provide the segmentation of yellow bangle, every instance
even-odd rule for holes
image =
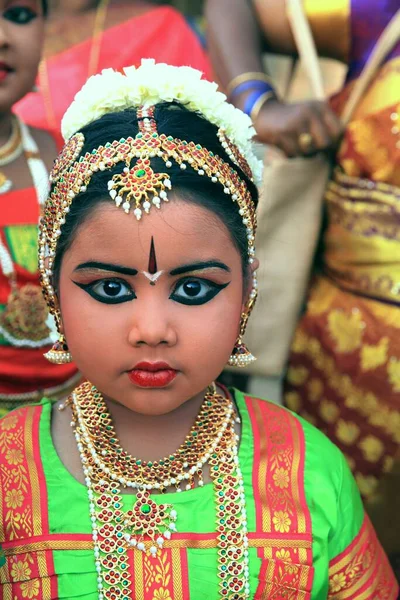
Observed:
[[[276,95],[273,91],[268,91],[261,95],[255,103],[251,111],[250,116],[254,124],[260,112],[266,102],[270,99],[277,99]]]
[[[269,76],[262,72],[246,72],[235,77],[231,80],[227,86],[227,95],[229,96],[237,87],[243,83],[254,80],[259,81],[264,81],[269,84],[273,86],[273,81]]]

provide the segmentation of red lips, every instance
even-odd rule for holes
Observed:
[[[7,76],[7,75],[13,71],[13,70],[7,63],[1,62],[0,63],[0,82],[4,80]]]
[[[175,379],[178,373],[178,372],[167,363],[163,362],[156,362],[152,363],[148,362],[139,362],[132,370],[128,372],[128,376],[131,382],[136,385],[143,388],[160,388],[165,387]]]

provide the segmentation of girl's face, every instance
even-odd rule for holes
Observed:
[[[172,201],[144,216],[140,222],[112,204],[102,203],[78,229],[72,245],[63,257],[60,275],[59,294],[64,333],[74,360],[84,376],[106,396],[141,414],[156,415],[168,413],[203,391],[222,371],[235,344],[244,301],[241,259],[224,224],[212,212],[174,197]]]
[[[41,55],[44,29],[44,22],[42,8],[42,2],[38,0],[0,0],[0,113],[8,112],[12,105],[32,90],[34,84]]]

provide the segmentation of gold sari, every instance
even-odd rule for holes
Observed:
[[[299,324],[293,345],[285,386],[285,400],[287,405],[323,430],[341,449],[347,457],[363,496],[378,505],[383,486],[377,486],[386,477],[393,477],[395,462],[400,450],[400,133],[400,44],[381,68],[363,99],[345,133],[334,173],[326,194],[327,227],[324,236],[323,271],[315,277],[309,293],[306,311]],[[324,3],[308,0],[306,4],[317,41],[322,32],[336,38],[348,55],[349,75],[342,91],[332,99],[332,105],[339,114],[351,88],[380,33],[398,8],[396,0],[332,0]],[[393,545],[399,547],[400,532],[396,532]],[[326,23],[330,16],[331,29],[327,30]],[[397,478],[396,489],[400,491]]]

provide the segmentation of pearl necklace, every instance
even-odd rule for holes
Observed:
[[[172,536],[177,530],[178,514],[172,505],[155,503],[150,496],[149,490],[162,490],[175,485],[177,492],[182,481],[189,480],[187,488],[191,489],[195,486],[194,479],[195,473],[202,486],[201,470],[205,464],[209,465],[215,500],[218,555],[218,574],[220,581],[220,599],[226,598],[235,593],[239,599],[250,598],[247,521],[243,480],[240,469],[237,447],[238,437],[235,432],[235,409],[230,399],[218,394],[215,387],[207,393],[202,408],[196,421],[185,441],[175,454],[155,463],[147,463],[131,457],[120,447],[104,400],[99,392],[87,381],[77,388],[69,400],[73,416],[72,422],[87,486],[97,578],[99,600],[108,598],[129,599],[132,594],[127,552],[144,552],[151,560],[157,560]],[[191,451],[186,442],[200,433],[207,416],[218,423],[203,453],[194,465]],[[124,512],[121,488],[131,487],[137,490],[132,509]],[[176,468],[177,475],[165,478],[164,463],[170,459],[170,466],[180,457],[182,461]],[[108,455],[104,443],[98,440],[106,440],[112,447]],[[152,471],[148,482],[143,479],[144,472]],[[202,440],[208,438],[203,430]],[[121,455],[121,463],[116,459]],[[127,474],[123,468],[127,464]]]
[[[40,287],[27,284],[19,291],[16,284],[16,273],[12,258],[10,253],[0,236],[0,267],[2,272],[9,281],[12,291],[7,306],[12,305],[11,313],[15,313],[22,301],[28,305],[32,303],[45,318],[47,314],[42,298]],[[22,145],[35,189],[41,213],[42,205],[49,192],[48,177],[48,171],[43,161],[40,157],[38,147],[28,128],[22,121],[16,117],[21,134]],[[7,341],[14,346],[37,348],[53,343],[52,337],[49,328],[42,323],[40,328],[34,326],[33,339],[15,335],[14,329],[7,324],[3,315],[0,325],[0,332]],[[40,339],[35,339],[39,330],[41,335]]]

